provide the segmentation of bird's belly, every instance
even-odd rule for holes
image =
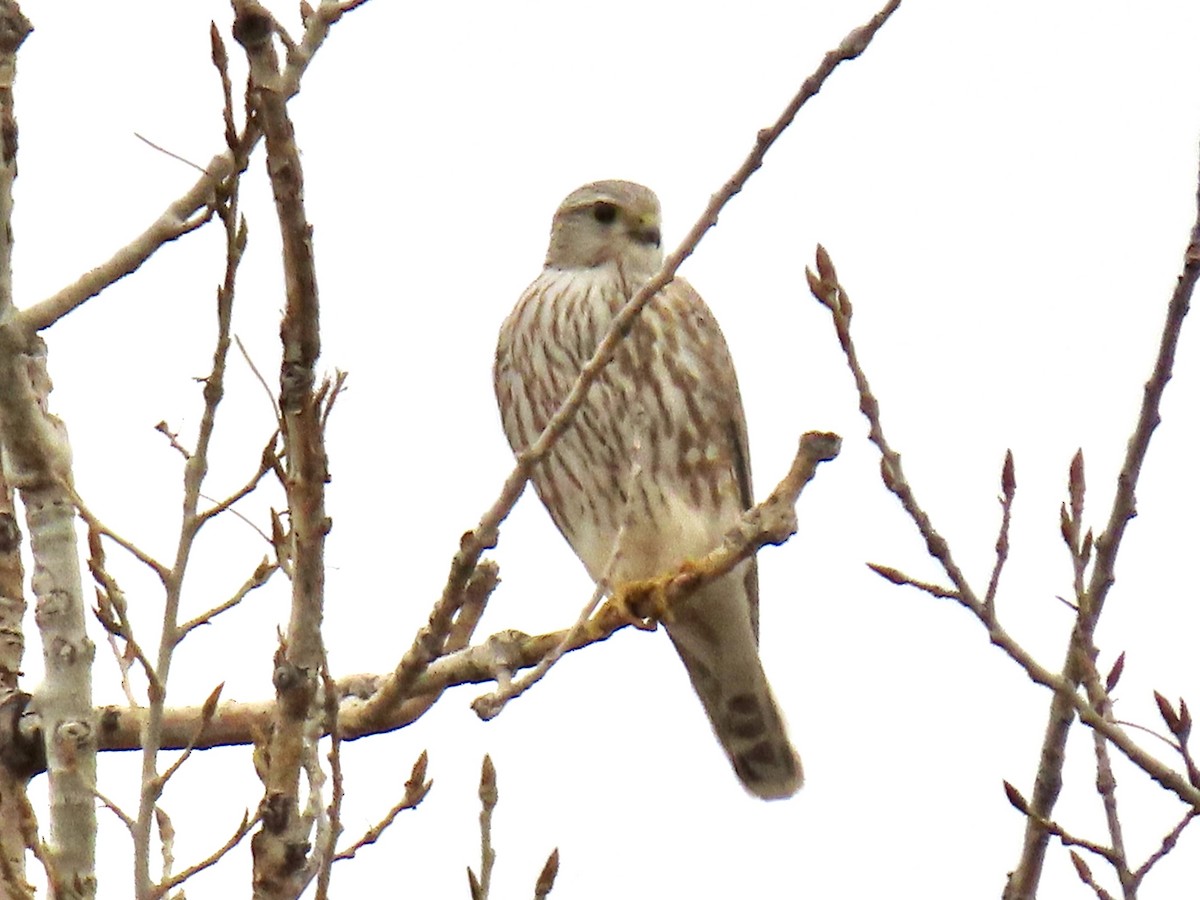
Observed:
[[[638,415],[631,410],[623,417],[597,417],[596,407],[589,403],[581,410],[575,424],[564,433],[533,483],[549,509],[556,510],[555,521],[595,581],[606,577],[610,584],[653,577],[677,568],[686,560],[704,555],[718,544],[728,523],[708,505],[679,478],[678,461],[669,443],[649,447],[637,427]]]

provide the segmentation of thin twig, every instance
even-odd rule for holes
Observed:
[[[175,830],[170,817],[161,806],[155,806],[155,819],[159,837],[160,848],[162,859],[162,879],[170,879],[174,866],[174,854]]]
[[[613,542],[613,549],[588,601],[584,603],[575,621],[566,631],[561,642],[549,652],[531,669],[519,678],[513,679],[507,671],[497,670],[497,687],[495,691],[478,699],[471,705],[484,720],[494,718],[508,702],[520,696],[547,675],[549,671],[576,642],[579,636],[583,634],[594,612],[610,590],[612,574],[621,561],[623,540],[629,523],[627,518],[620,526]],[[635,483],[641,468],[635,463],[628,482]],[[637,625],[636,617],[631,617],[631,621]]]
[[[166,420],[162,420],[155,426],[155,430],[166,437],[171,448],[175,450],[186,460],[192,456],[191,452],[180,443],[177,432],[172,432]]]
[[[323,432],[327,431],[329,419],[337,400],[346,389],[346,383],[348,376],[347,372],[336,368],[332,382],[326,381],[318,398],[318,405],[321,410],[320,421],[320,430]]]
[[[158,786],[159,791],[182,766],[196,748],[206,729],[212,720],[224,686],[223,682],[216,686],[202,705],[200,719],[194,735],[180,755],[158,778]]]
[[[1009,531],[1011,520],[1011,510],[1015,495],[1016,486],[1013,455],[1010,448],[1006,453],[1001,478],[1001,494],[1002,520],[995,548],[996,558],[984,599],[985,610],[994,615],[995,598],[1002,570],[1007,560],[1009,549]]]
[[[135,824],[133,818],[123,811],[120,806],[96,789],[95,795],[102,805],[113,813],[132,834]]]
[[[228,67],[229,60],[224,41],[214,21],[210,26],[210,36],[211,58],[220,78],[223,102],[222,109],[226,146],[231,151],[237,152],[240,144],[234,119],[232,89],[232,84]]]
[[[79,515],[91,531],[108,538],[125,550],[150,569],[165,583],[170,569],[143,551],[130,541],[122,537],[107,526],[96,517],[86,505],[73,487],[67,485]]]
[[[1123,720],[1114,720],[1114,724],[1124,728],[1140,731],[1165,743],[1174,750],[1179,751],[1178,743],[1173,739],[1139,723]]]
[[[244,485],[222,501],[216,502],[208,509],[198,513],[199,519],[204,520],[212,518],[229,509],[236,503],[247,496],[255,490],[265,475],[273,470],[278,463],[278,456],[276,450],[276,442],[279,436],[279,431],[275,430],[261,454],[259,468]],[[260,534],[266,535],[259,530]]]
[[[1090,868],[1078,853],[1070,850],[1070,856],[1076,872],[1082,883],[1091,888],[1096,896],[1097,900],[1115,900],[1094,878]],[[1012,880],[1010,872],[1010,885]]]
[[[485,754],[482,764],[479,791],[481,810],[479,818],[481,855],[480,872],[478,879],[468,866],[468,877],[471,890],[472,900],[489,900],[491,880],[496,856],[492,843],[492,817],[498,801],[498,794],[495,768],[489,755]]]
[[[136,705],[128,675],[133,663],[138,662],[144,672],[151,692],[162,689],[153,666],[134,634],[123,591],[105,567],[105,556],[100,532],[89,526],[88,537],[89,556],[88,566],[96,585],[97,606],[93,610],[94,615],[108,634],[121,674],[122,687],[131,706]],[[123,652],[116,646],[116,639],[123,640],[125,647]]]
[[[154,142],[137,132],[133,132],[135,137],[155,150],[192,168],[207,176],[208,172],[203,167],[192,161],[169,150]]]
[[[1101,733],[1093,730],[1092,735],[1097,774],[1096,785],[1104,809],[1113,855],[1110,861],[1117,875],[1125,900],[1136,900],[1136,886],[1129,867],[1116,795],[1117,784],[1106,739]],[[1102,684],[1094,663],[1098,653],[1091,632],[1083,631],[1080,640],[1085,643],[1079,648],[1083,658],[1081,662],[1082,678],[1088,701],[1105,720],[1113,721],[1113,706],[1108,687]],[[1076,560],[1077,581],[1082,585],[1082,545],[1076,543],[1073,554]]]
[[[434,782],[426,780],[428,761],[428,754],[424,750],[414,764],[409,779],[406,783],[404,798],[389,810],[382,819],[369,829],[356,841],[333,857],[335,861],[353,858],[362,848],[377,841],[401,812],[415,808],[426,797]]]
[[[1094,730],[1092,734],[1097,773],[1096,786],[1103,806],[1113,852],[1112,862],[1122,888],[1125,900],[1136,900],[1136,891],[1126,852],[1116,793],[1117,784],[1106,740],[1101,733]],[[1089,701],[1099,714],[1109,721],[1113,719],[1112,700],[1100,681],[1092,661],[1096,652],[1093,645],[1085,650],[1089,658],[1086,664],[1087,671],[1083,679]]]
[[[858,390],[861,410],[869,424],[869,438],[881,454],[881,473],[885,486],[896,496],[924,539],[928,553],[939,562],[956,589],[956,600],[984,617],[987,613],[983,603],[977,600],[962,571],[953,558],[947,543],[934,528],[931,520],[917,501],[911,486],[904,475],[900,456],[890,445],[882,429],[879,406],[857,357],[857,352],[850,334],[852,307],[848,294],[838,280],[832,260],[824,248],[818,246],[816,255],[817,273],[805,269],[810,289],[816,299],[830,311],[837,335]]]
[[[1050,834],[1058,837],[1065,846],[1078,846],[1100,856],[1109,862],[1114,864],[1118,861],[1115,853],[1111,848],[1086,839],[1077,837],[1067,831],[1056,822],[1049,820],[1044,820],[1042,824]],[[1037,815],[1032,811],[1029,803],[1014,786],[1006,781],[1003,786],[1008,800],[1018,811],[1028,818]]]
[[[1115,867],[1120,865],[1119,855],[1111,848],[1093,841],[1078,837],[1065,830],[1056,822],[1051,821],[1044,823],[1052,835],[1058,837],[1064,846],[1076,846],[1100,856]]]
[[[1194,808],[1188,810],[1183,817],[1163,839],[1160,846],[1133,874],[1133,886],[1135,890],[1139,887],[1142,881],[1154,866],[1174,849],[1179,838],[1186,827],[1200,814],[1200,810]]]
[[[276,398],[267,381],[254,362],[247,349],[239,336],[235,335],[234,340],[247,365],[263,389],[268,398],[275,416],[276,421],[281,421],[281,415]]]
[[[960,592],[914,578],[895,568],[874,563],[867,563],[868,568],[887,580],[899,586],[912,586],[935,597],[946,599],[961,600]]]
[[[223,399],[237,276],[247,243],[247,229],[239,214],[240,173],[244,168],[244,160],[214,187],[209,208],[217,213],[225,229],[225,263],[222,281],[216,291],[216,332],[210,372],[203,380],[203,404],[194,450],[187,455],[183,468],[183,514],[176,546],[174,563],[163,579],[165,594],[158,654],[153,675],[160,689],[150,691],[150,701],[143,731],[142,790],[134,842],[135,892],[140,899],[148,896],[153,886],[150,870],[151,823],[165,782],[187,759],[213,718],[219,689],[202,705],[200,717],[179,759],[163,774],[159,775],[157,755],[161,745],[167,683],[175,650],[185,634],[178,626],[184,580],[198,534],[207,520],[196,513],[206,477],[218,410]]]
[[[233,506],[223,506],[223,508],[215,510],[215,514],[227,512],[232,515],[246,525],[264,541],[273,547],[275,546],[271,536],[256,523]],[[213,498],[201,493],[200,498],[210,502],[219,503]],[[279,470],[275,466],[270,469],[278,474]],[[214,512],[213,509],[199,515],[206,516],[208,512]]]
[[[316,855],[318,862],[316,900],[328,900],[333,863],[335,862],[337,842],[343,831],[341,813],[344,796],[344,779],[341,752],[342,737],[339,722],[339,700],[336,684],[332,676],[326,659],[323,663],[321,671],[325,716],[331,741],[328,757],[330,764],[331,795],[327,813],[327,826]]]
[[[253,591],[265,585],[279,568],[278,563],[272,563],[265,556],[252,574],[229,599],[179,626],[177,630],[178,637],[181,641],[190,631],[202,625],[209,624],[219,615],[237,606]]]
[[[256,814],[252,817],[247,812],[229,839],[219,848],[203,860],[181,871],[170,878],[155,886],[151,896],[155,898],[161,898],[194,875],[210,867],[218,862],[242,841],[259,820],[260,816]]]
[[[497,672],[497,689],[475,700],[472,706],[482,719],[488,720],[499,714],[508,702],[519,697],[547,675],[549,671],[567,651],[575,647],[580,635],[584,634],[593,613],[604,598],[608,590],[606,580],[602,579],[594,589],[589,599],[582,607],[576,620],[563,634],[562,640],[539,660],[537,664],[519,678],[513,679],[507,671],[500,668]]]
[[[1119,669],[1110,678],[1111,685],[1102,685],[1094,662],[1099,656],[1092,631],[1096,620],[1085,617],[1088,601],[1085,591],[1085,577],[1093,546],[1092,531],[1082,532],[1086,493],[1085,465],[1082,450],[1078,450],[1071,461],[1068,477],[1068,503],[1063,503],[1060,512],[1060,530],[1072,562],[1076,623],[1071,636],[1071,643],[1089,703],[1106,720],[1113,721],[1112,703],[1109,692],[1119,678]],[[1096,785],[1105,813],[1112,853],[1108,860],[1114,869],[1126,900],[1137,900],[1129,870],[1116,794],[1116,780],[1106,739],[1099,732],[1092,730],[1092,738],[1097,774]],[[1034,793],[1034,805],[1044,804],[1047,789],[1057,793],[1057,769],[1051,768],[1049,778],[1039,771]],[[1027,825],[1027,838],[1041,832],[1041,822]]]

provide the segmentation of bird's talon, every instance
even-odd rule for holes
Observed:
[[[656,630],[658,622],[667,617],[666,589],[670,578],[656,578],[629,582],[620,585],[605,605],[605,609],[622,624],[630,624],[642,630],[651,631]]]

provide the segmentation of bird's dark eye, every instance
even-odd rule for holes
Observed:
[[[611,203],[602,201],[596,203],[592,209],[595,220],[606,225],[613,223],[617,215],[617,207]]]

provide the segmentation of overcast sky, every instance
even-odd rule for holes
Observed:
[[[498,765],[495,898],[527,897],[550,849],[562,852],[556,897],[997,897],[1018,858],[1023,822],[1001,791],[1005,778],[1029,794],[1050,697],[987,641],[983,628],[956,605],[881,582],[867,560],[941,581],[895,499],[886,492],[828,316],[803,285],[816,243],[828,247],[854,302],[858,348],[915,491],[978,590],[987,584],[996,536],[1000,462],[1012,447],[1018,481],[1011,554],[997,603],[1002,622],[1047,666],[1062,665],[1072,570],[1057,530],[1069,459],[1082,446],[1087,460],[1088,522],[1101,529],[1194,215],[1200,116],[1200,8],[1192,3],[908,1],[861,58],[837,70],[682,269],[717,314],[738,364],[760,497],[781,477],[804,430],[838,431],[845,448],[801,497],[797,538],[762,554],[762,657],[805,764],[808,784],[794,800],[763,804],[738,786],[665,636],[630,631],[564,660],[544,682],[485,725],[469,709],[478,688],[455,689],[410,729],[347,746],[346,837],[356,837],[400,797],[413,760],[427,747],[434,790],[374,846],[335,870],[334,896],[467,897],[463,867],[478,864],[476,782],[485,751]],[[494,408],[490,371],[497,327],[541,265],[552,212],[569,190],[599,177],[638,180],[659,192],[670,249],[824,54],[878,7],[858,0],[788,3],[372,3],[337,24],[292,103],[320,276],[324,369],[351,373],[332,421],[327,639],[334,675],[391,669],[438,594],[459,536],[491,505],[512,462]],[[222,149],[219,83],[209,60],[209,19],[229,38],[227,3],[27,1],[35,31],[20,52],[16,90],[21,159],[14,218],[16,303],[34,304],[112,254],[195,181],[195,170],[137,140],[136,133],[201,166]],[[196,378],[208,370],[224,237],[213,227],[180,241],[48,332],[54,408],[70,428],[80,493],[110,526],[170,560],[180,494],[180,459],[152,427],[163,418],[190,443],[201,408]],[[1159,728],[1151,691],[1200,699],[1197,665],[1198,342],[1188,322],[1099,635],[1101,670],[1127,650],[1117,716]],[[504,577],[478,633],[565,628],[591,590],[584,571],[530,493],[505,525],[495,555]],[[275,629],[288,619],[282,582],[186,642],[171,678],[172,703],[197,703],[221,680],[230,699],[268,698]],[[181,867],[213,851],[260,796],[247,752],[201,753],[167,789]],[[251,238],[237,300],[235,329],[261,371],[275,379],[282,294],[277,233],[260,147],[243,187]],[[208,492],[226,493],[246,479],[273,427],[269,401],[240,356],[234,356]],[[186,598],[189,616],[225,598],[267,550],[249,527],[231,517],[202,545]],[[1131,856],[1140,863],[1184,810],[1121,759],[1117,771]],[[1078,835],[1105,841],[1088,733],[1076,730],[1059,820]],[[1196,828],[1146,882],[1143,898],[1174,898],[1195,887]],[[102,897],[128,895],[129,839],[102,810]],[[152,580],[110,552],[148,645],[161,601]],[[249,851],[197,879],[188,896],[245,895]],[[135,809],[138,759],[103,758],[101,791]],[[1043,897],[1087,897],[1061,846],[1050,847]],[[122,700],[98,627],[98,702]],[[276,492],[243,508],[261,526]],[[30,639],[29,684],[40,676],[40,649]],[[297,34],[294,8],[270,4]]]

